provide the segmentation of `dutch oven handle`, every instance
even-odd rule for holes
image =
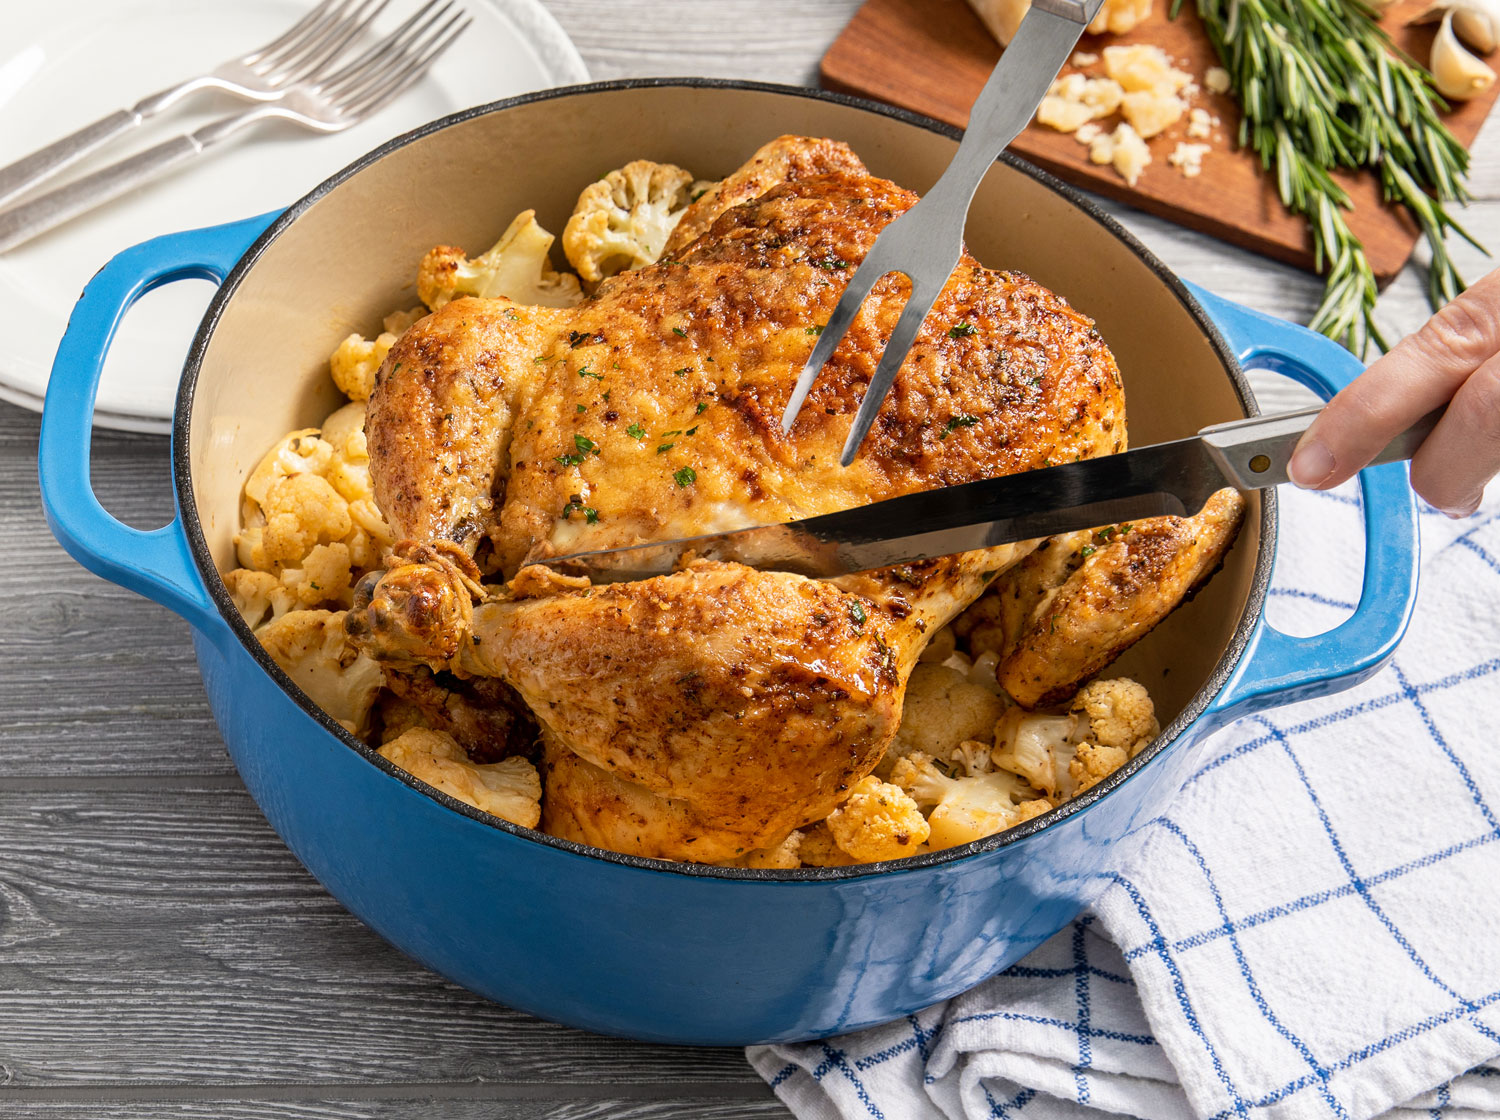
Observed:
[[[88,570],[164,605],[201,630],[217,622],[217,614],[195,566],[182,525],[180,504],[171,523],[150,532],[129,527],[109,514],[94,496],[90,479],[90,446],[95,398],[104,361],[117,328],[130,307],[152,288],[183,278],[203,278],[219,284],[276,215],[270,214],[229,224],[155,238],[119,253],[89,281],[72,313],[55,358],[46,393],[38,452],[41,497],[48,523],[63,548]]]
[[[1361,594],[1353,615],[1334,629],[1312,637],[1291,637],[1272,627],[1262,617],[1234,675],[1209,710],[1216,722],[1240,717],[1260,709],[1330,694],[1356,685],[1378,671],[1393,654],[1410,621],[1417,591],[1419,553],[1417,503],[1408,481],[1408,464],[1401,462],[1369,468],[1359,473],[1365,533],[1364,573]],[[1269,369],[1292,378],[1327,399],[1363,372],[1363,364],[1342,346],[1310,330],[1246,308],[1188,284],[1193,295],[1213,319],[1243,367]]]

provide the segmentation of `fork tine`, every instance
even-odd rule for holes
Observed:
[[[864,259],[851,278],[828,321],[824,326],[796,384],[782,417],[782,434],[789,434],[801,409],[823,366],[842,340],[873,287],[889,270],[876,261],[873,252]]]
[[[338,0],[316,24],[294,42],[286,45],[273,56],[269,56],[259,65],[263,75],[279,71],[284,72],[310,53],[315,52],[337,29],[349,10],[359,0]]]
[[[402,92],[423,75],[431,65],[471,24],[472,20],[461,11],[453,15],[442,27],[419,48],[421,52],[390,76],[386,85],[367,94],[348,111],[358,117],[373,112]]]
[[[450,6],[438,0],[428,1],[393,31],[317,84],[324,93],[342,96],[352,85],[360,83],[371,74],[377,72],[387,58],[402,49],[419,24],[425,29],[427,17],[436,8],[438,17]]]
[[[903,309],[895,329],[890,337],[855,417],[841,455],[841,466],[850,466],[875,419],[896,374],[910,349],[925,318],[941,289],[941,284],[933,287],[912,276],[912,291]]]
[[[308,32],[313,24],[321,21],[329,10],[343,6],[348,0],[322,0],[322,2],[306,14],[277,38],[243,56],[240,61],[245,65],[252,66],[268,58],[296,41],[304,34]]]
[[[431,15],[404,37],[404,41],[391,43],[383,58],[374,59],[364,72],[345,82],[337,95],[340,104],[347,111],[354,111],[354,107],[379,94],[400,73],[436,39],[454,23],[464,17],[462,11],[453,12],[451,3],[433,10]]]
[[[354,38],[373,23],[387,5],[387,0],[360,0],[356,7],[341,18],[340,26],[332,30],[331,34],[315,46],[315,50],[311,57],[305,55],[296,61],[296,70],[287,77],[287,81],[304,81],[314,78],[332,64]]]

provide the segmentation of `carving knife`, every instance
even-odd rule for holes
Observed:
[[[633,580],[669,573],[693,557],[741,562],[755,568],[829,577],[1161,515],[1190,516],[1199,512],[1212,494],[1226,486],[1249,491],[1288,482],[1286,467],[1297,442],[1321,408],[1304,410],[1204,427],[1196,436],[1042,469],[919,492],[788,523],[754,527],[733,532],[570,554],[536,561],[551,566],[586,571],[598,582]],[[1370,465],[1409,459],[1441,417],[1440,408],[1392,441]]]

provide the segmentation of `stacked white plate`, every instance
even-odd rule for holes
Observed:
[[[0,256],[0,398],[39,411],[55,351],[74,302],[89,278],[116,252],[157,235],[240,219],[288,205],[335,171],[390,138],[450,112],[529,91],[588,80],[585,64],[566,35],[536,0],[462,0],[474,23],[421,81],[373,117],[344,133],[323,137],[281,122],[264,123],[170,175]],[[235,4],[182,0],[71,0],[68,4],[30,3],[7,10],[0,46],[0,166],[152,92],[207,70],[275,38],[313,5],[311,0],[239,0]],[[184,281],[153,291],[127,316],[108,359],[96,406],[96,424],[118,430],[168,431],[179,374],[195,328],[213,292],[208,282]],[[219,94],[201,93],[80,165],[88,171],[242,107],[244,103]],[[371,33],[381,35],[414,11],[419,0],[392,0]]]

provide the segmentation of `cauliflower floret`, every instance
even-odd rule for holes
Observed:
[[[994,767],[992,755],[993,744],[976,740],[965,740],[949,753],[948,759],[963,775],[974,776],[992,771]]]
[[[1044,810],[1032,804],[1036,799],[1024,781],[1008,771],[998,771],[971,777],[951,778],[938,769],[930,756],[918,750],[899,760],[892,771],[891,782],[906,791],[919,806],[932,806],[927,818],[930,831],[927,843],[929,850],[940,850],[960,845],[1004,830]],[[1020,807],[1024,804],[1028,807],[1024,816]]]
[[[340,391],[355,401],[366,401],[373,391],[377,372],[398,337],[393,333],[382,333],[371,341],[358,333],[352,333],[343,340],[330,356],[329,363],[331,376]]]
[[[1072,714],[1087,722],[1089,738],[1104,746],[1121,749],[1133,758],[1160,733],[1160,725],[1155,716],[1154,705],[1146,688],[1137,682],[1124,677],[1092,681],[1077,693],[1070,707]]]
[[[271,573],[243,568],[239,568],[226,573],[223,578],[234,604],[247,625],[254,629],[272,609],[271,597],[280,587],[280,580]]]
[[[955,745],[966,740],[987,739],[1006,706],[1005,700],[990,688],[975,682],[963,672],[946,665],[921,661],[908,680],[901,724],[878,772],[885,776],[896,759],[917,749],[933,757],[946,757]]]
[[[995,725],[993,758],[994,765],[1023,776],[1030,783],[1050,796],[1061,795],[1065,798],[1077,791],[1069,770],[1077,745],[1074,737],[1079,725],[1079,719],[1072,715],[1058,716],[1030,712],[1015,706]]]
[[[839,847],[825,821],[820,821],[804,830],[798,853],[802,866],[817,867],[847,866],[860,862]]]
[[[825,822],[838,847],[860,862],[875,862],[900,858],[909,855],[928,838],[930,830],[917,805],[900,787],[881,781],[872,775],[862,779],[852,787],[848,798],[826,818]]]
[[[541,783],[535,766],[524,758],[512,757],[490,764],[474,764],[454,739],[445,732],[412,727],[378,749],[381,755],[419,779],[478,809],[527,828],[535,828],[540,820]]]
[[[383,671],[375,661],[352,648],[344,633],[344,611],[293,610],[258,629],[256,636],[272,658],[321,709],[355,735],[364,734],[371,709],[384,681]]]
[[[798,852],[804,838],[804,833],[800,831],[793,831],[780,843],[761,848],[755,849],[733,859],[723,862],[721,866],[767,869],[796,869],[803,865]]]
[[[1151,698],[1144,687],[1126,677],[1092,682],[1077,693],[1068,714],[1062,716],[1027,712],[1019,707],[1011,709],[996,725],[993,761],[999,767],[1020,774],[1059,803],[1091,788],[1134,756],[1160,732]]]
[[[655,263],[694,195],[693,175],[678,166],[637,159],[584,188],[563,231],[563,249],[568,260],[589,286],[620,272]]]
[[[945,627],[930,639],[920,655],[919,660],[925,662],[942,663],[952,656],[956,649],[956,640],[953,629],[949,627]]]
[[[440,245],[426,253],[419,267],[417,289],[420,300],[435,311],[463,295],[485,298],[506,297],[519,304],[563,308],[577,305],[584,298],[576,276],[555,271],[548,256],[554,237],[536,222],[534,209],[520,212],[492,248],[477,258],[469,259],[461,248]]]
[[[1085,741],[1077,746],[1073,757],[1069,764],[1069,776],[1074,786],[1074,795],[1085,792],[1111,774],[1128,760],[1126,752],[1116,748]]]
[[[265,456],[246,482],[242,507],[242,528],[235,540],[241,567],[280,575],[288,568],[304,567],[308,554],[318,546],[340,543],[347,546],[349,566],[363,571],[377,565],[382,551],[394,542],[392,534],[376,504],[369,475],[368,453],[363,430],[365,404],[356,401],[332,413],[321,429],[304,429],[290,434]]]

